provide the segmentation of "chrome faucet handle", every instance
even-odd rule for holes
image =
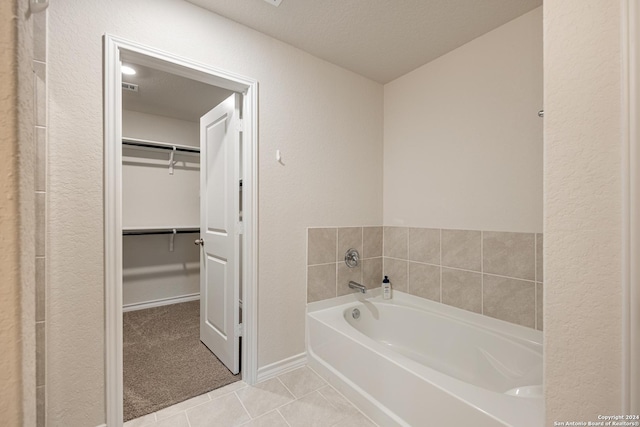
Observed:
[[[350,268],[354,268],[358,266],[359,262],[359,254],[357,250],[353,248],[351,248],[346,251],[344,261],[345,259],[345,264]]]

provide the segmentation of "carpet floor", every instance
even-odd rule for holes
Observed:
[[[199,339],[199,300],[148,309],[123,313],[124,415],[125,421],[145,415],[223,386],[241,379],[241,375],[233,375]]]

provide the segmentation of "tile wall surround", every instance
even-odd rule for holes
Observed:
[[[352,292],[347,286],[348,280],[354,280],[370,288],[379,287],[383,275],[389,276],[393,289],[542,331],[542,309],[543,287],[542,252],[543,235],[539,233],[529,233],[399,227],[333,227],[333,228],[308,228],[307,287],[307,303],[343,295]],[[344,253],[350,246],[358,249],[363,257],[361,267],[349,270],[343,262]]]
[[[383,226],[371,227],[308,228],[307,270],[307,302],[313,302],[344,295],[353,292],[347,285],[350,280],[363,284],[368,288],[380,287],[383,269]],[[348,268],[344,261],[345,252],[351,248],[357,249],[361,256],[361,261],[357,268]]]
[[[33,53],[32,62],[34,77],[34,116],[35,130],[34,134],[36,153],[34,176],[35,186],[35,209],[36,213],[35,232],[35,280],[36,286],[35,295],[36,319],[35,317],[36,340],[36,427],[42,427],[46,425],[46,291],[46,264],[47,244],[46,240],[47,232],[46,220],[47,180],[47,46],[46,38],[47,18],[47,10],[32,14],[33,34]]]

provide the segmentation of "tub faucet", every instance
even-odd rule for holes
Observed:
[[[357,290],[362,293],[366,293],[367,290],[365,286],[353,281],[349,281],[348,285],[349,287],[349,288]]]

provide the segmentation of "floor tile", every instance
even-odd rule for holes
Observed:
[[[297,398],[299,398],[326,385],[326,382],[310,369],[305,366],[280,375],[278,377],[291,393]]]
[[[360,413],[350,415],[333,426],[331,427],[376,427],[376,425]]]
[[[238,426],[250,420],[250,418],[237,397],[234,393],[230,393],[198,406],[187,410],[187,416],[191,427],[225,427]]]
[[[344,419],[346,414],[335,407],[326,400],[320,393],[316,391],[306,396],[284,406],[278,409],[291,427],[324,427],[331,426]]]
[[[238,390],[242,388],[247,387],[246,383],[242,381],[238,381],[233,383],[232,383],[212,391],[208,393],[209,397],[212,399],[214,399],[221,396]]]
[[[186,410],[193,407],[209,401],[210,399],[207,394],[203,394],[179,403],[160,410],[156,412],[156,416],[158,420],[164,419]]]
[[[124,427],[140,427],[147,426],[155,422],[156,421],[156,417],[155,413],[151,413],[131,420],[124,423]]]
[[[288,425],[280,413],[276,410],[274,410],[253,420],[248,423],[242,425],[242,427],[289,427]]]
[[[190,426],[185,413],[183,412],[165,419],[159,421],[154,424],[150,424],[149,427],[190,427]]]
[[[235,392],[253,419],[294,400],[294,397],[276,377],[253,386],[243,388]]]
[[[346,415],[350,415],[361,414],[355,406],[354,406],[343,396],[332,387],[328,385],[318,390],[318,391],[325,399],[337,409],[342,412]]]

